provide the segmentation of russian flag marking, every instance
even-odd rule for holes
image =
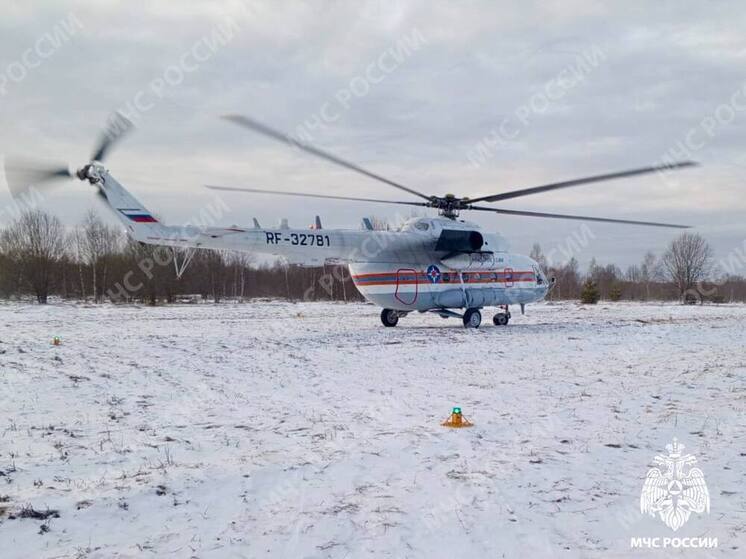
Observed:
[[[132,221],[139,223],[157,223],[157,219],[156,219],[150,214],[146,211],[142,209],[119,209],[120,212]]]

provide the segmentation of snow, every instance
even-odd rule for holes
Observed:
[[[480,330],[465,330],[458,320],[411,314],[390,330],[380,325],[377,308],[361,304],[259,302],[240,305],[190,305],[162,307],[0,304],[0,554],[3,558],[26,557],[455,557],[637,557],[642,551],[630,549],[630,537],[718,537],[712,556],[742,556],[746,540],[746,414],[744,327],[746,306],[690,306],[621,303],[582,306],[571,303],[534,305],[506,327],[494,327],[487,313]],[[659,520],[639,514],[640,488],[652,460],[675,437],[696,455],[710,490],[711,513],[693,517],[675,534]],[[439,425],[457,405],[475,426],[458,430]],[[59,519],[8,518],[30,504],[36,511],[58,510]]]

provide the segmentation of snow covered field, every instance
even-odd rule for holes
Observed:
[[[492,327],[489,314],[479,331],[464,330],[459,321],[430,315],[409,315],[394,330],[381,327],[377,309],[368,305],[263,303],[241,305],[148,307],[0,305],[0,557],[288,557],[619,557],[660,556],[662,552],[630,549],[630,537],[718,537],[717,550],[678,550],[682,556],[744,557],[746,550],[746,306],[688,307],[661,304],[537,305],[505,327]],[[712,498],[710,515],[695,515],[675,534],[659,520],[639,514],[640,489],[652,459],[676,436],[698,459]],[[476,426],[455,431],[439,426],[456,404]],[[35,511],[48,519],[20,518]]]

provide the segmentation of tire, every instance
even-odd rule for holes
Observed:
[[[380,316],[382,322],[384,326],[389,327],[395,327],[398,323],[399,319],[399,315],[396,310],[388,309],[383,309]]]
[[[493,321],[494,325],[499,326],[504,326],[508,324],[510,316],[506,313],[498,313],[493,316]]]
[[[469,328],[479,328],[482,319],[480,309],[467,309],[463,317],[463,321],[464,327]]]

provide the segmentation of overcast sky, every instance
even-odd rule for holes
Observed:
[[[85,164],[108,116],[117,108],[130,115],[138,127],[106,160],[110,171],[150,209],[171,223],[191,220],[216,197],[201,185],[216,184],[407,200],[407,194],[334,167],[218,119],[222,113],[242,113],[294,134],[307,135],[319,146],[425,193],[475,196],[656,163],[672,158],[697,160],[701,166],[664,177],[652,176],[595,184],[503,202],[502,208],[689,223],[710,240],[721,258],[743,248],[746,233],[746,33],[746,10],[731,2],[618,2],[616,9],[585,1],[529,2],[450,2],[383,0],[375,2],[182,2],[155,0],[143,3],[94,0],[63,2],[5,0],[0,21],[0,152],[68,162],[73,168]],[[640,260],[647,248],[659,253],[678,231],[589,223],[591,238],[578,222],[479,214],[462,216],[507,236],[516,252],[527,252],[535,241],[559,258],[568,248],[584,265],[592,258],[625,266]],[[254,216],[268,226],[287,216],[291,225],[306,227],[319,213],[326,227],[358,227],[362,216],[373,215],[394,220],[403,217],[398,207],[228,193],[220,195],[230,209],[219,224],[247,224]],[[42,203],[71,224],[97,203],[89,186],[70,182]],[[10,197],[4,184],[0,186],[0,222],[6,221]]]

